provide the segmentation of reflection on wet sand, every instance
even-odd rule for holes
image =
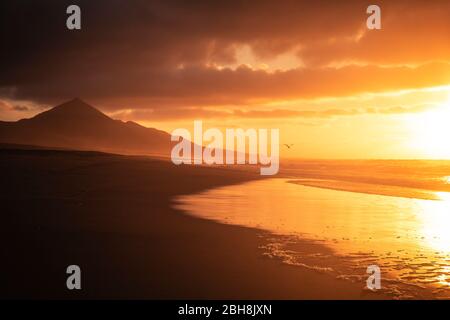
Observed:
[[[340,191],[291,183],[286,179],[269,179],[210,190],[201,194],[184,196],[177,199],[177,206],[196,216],[231,224],[241,225],[263,229],[284,237],[273,236],[266,248],[268,255],[280,258],[285,262],[332,273],[338,277],[353,281],[360,281],[366,278],[366,267],[371,264],[379,265],[383,273],[383,286],[386,292],[400,298],[417,297],[427,297],[446,298],[450,297],[450,233],[448,229],[450,222],[450,192],[434,192],[433,200],[381,195],[359,192]],[[320,253],[302,252],[295,247],[296,236],[321,242],[333,250],[339,259],[332,259]]]

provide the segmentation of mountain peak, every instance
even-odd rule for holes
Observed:
[[[79,98],[75,98],[37,115],[32,118],[4,124],[0,123],[0,143],[21,144],[81,150],[92,150],[128,154],[147,154],[169,155],[171,149],[170,134],[151,128],[146,128],[136,123],[130,122],[125,123],[119,120],[114,120]]]
[[[62,104],[80,104],[89,105],[86,102],[81,99],[77,97],[76,97]]]
[[[63,103],[47,111],[37,115],[35,118],[39,119],[52,117],[63,117],[67,119],[77,120],[82,120],[86,119],[95,118],[110,119],[110,118],[94,107],[85,102],[79,98],[75,98],[71,100]]]
[[[64,111],[72,110],[83,111],[94,111],[100,113],[102,113],[100,111],[79,98],[75,98],[71,100],[70,100],[59,105],[50,110],[53,110],[64,109]]]

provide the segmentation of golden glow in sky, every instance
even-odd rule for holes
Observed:
[[[427,158],[440,159],[450,159],[450,94],[448,94],[447,100],[442,102],[439,106],[428,111],[409,116],[407,121],[411,131],[412,131],[411,144],[412,147],[423,153],[423,156]]]
[[[274,101],[258,105],[258,114],[248,118],[245,113],[234,116],[210,117],[203,120],[205,127],[228,128],[240,127],[245,128],[280,128],[280,144],[294,144],[290,149],[281,146],[280,152],[282,158],[320,158],[349,159],[353,158],[374,159],[395,159],[450,158],[450,98],[450,86],[441,86],[428,88],[377,93],[371,93],[341,97],[279,101]],[[181,119],[174,121],[155,122],[149,121],[141,121],[145,126],[161,128],[169,132],[176,128],[192,128],[193,119]],[[229,105],[228,109],[231,115],[234,107]]]
[[[373,159],[450,158],[449,100],[450,88],[450,1],[385,1],[381,6],[381,29],[367,28],[367,2],[344,1],[321,4],[305,1],[288,1],[284,6],[274,1],[258,5],[248,2],[217,7],[215,2],[198,7],[165,4],[164,9],[150,4],[144,6],[146,10],[134,11],[118,3],[108,9],[103,19],[96,20],[75,39],[57,36],[57,22],[40,26],[39,34],[52,34],[36,49],[36,30],[25,29],[21,22],[28,19],[12,19],[7,23],[19,36],[4,39],[9,58],[0,62],[0,121],[13,121],[30,117],[75,97],[79,97],[115,119],[134,122],[169,132],[177,128],[192,128],[194,120],[201,120],[207,128],[279,129],[281,145],[288,144],[294,147],[280,149],[280,157],[343,159],[358,158]],[[105,21],[116,21],[115,12],[124,12],[123,19],[105,28]],[[148,19],[149,12],[159,19]],[[59,50],[35,51],[55,47]],[[166,35],[166,25],[172,26]],[[72,58],[77,47],[77,59]]]

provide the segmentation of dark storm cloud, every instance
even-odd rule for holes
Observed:
[[[386,16],[381,33],[365,34],[360,42],[353,39],[364,29],[367,3],[363,1],[163,1],[123,0],[93,1],[7,0],[0,4],[1,49],[0,54],[0,93],[12,99],[32,100],[41,103],[54,103],[76,96],[95,101],[107,102],[116,99],[141,99],[142,106],[195,104],[247,103],[252,100],[265,99],[310,97],[353,94],[357,92],[448,84],[449,67],[448,63],[450,48],[444,38],[449,36],[449,1],[396,1],[383,3]],[[256,55],[264,59],[295,49],[297,55],[308,63],[307,68],[273,73],[245,68],[219,70],[206,67],[206,63],[229,64],[235,62],[235,47],[244,44],[250,45]],[[369,66],[338,69],[322,67],[336,59],[341,62],[350,59],[381,63],[426,63],[418,68]],[[66,29],[66,6],[77,3],[82,9],[82,31],[70,31]]]

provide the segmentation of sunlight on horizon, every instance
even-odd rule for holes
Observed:
[[[282,179],[271,179],[263,181],[251,182],[241,185],[216,188],[200,194],[178,198],[176,207],[185,210],[193,215],[222,222],[267,230],[279,235],[299,235],[303,239],[310,239],[325,244],[352,265],[351,270],[339,269],[340,274],[351,276],[360,266],[372,261],[383,265],[385,271],[400,281],[392,281],[399,287],[402,280],[411,281],[419,285],[430,285],[439,290],[445,290],[444,294],[448,294],[447,289],[450,285],[450,273],[447,265],[450,260],[450,235],[448,228],[450,221],[450,192],[435,192],[440,200],[430,200],[370,194],[363,192],[352,192],[304,186],[290,183]],[[304,263],[301,252],[285,251],[284,257],[290,257],[290,263],[296,262]],[[317,260],[312,267],[329,267],[321,260]],[[275,245],[278,251],[282,249]]]
[[[450,85],[416,89],[400,90],[367,94],[358,94],[350,96],[300,100],[276,101],[260,104],[253,110],[252,104],[241,108],[249,115],[237,113],[233,116],[218,118],[212,115],[204,120],[205,127],[223,130],[227,128],[280,128],[280,158],[289,159],[450,159],[450,142],[447,138],[450,134],[450,126],[446,124],[450,116]],[[194,118],[157,121],[140,121],[144,125],[165,130],[169,132],[176,128],[186,128],[191,129]],[[294,113],[288,118],[282,115],[282,111]],[[229,105],[227,110],[235,110],[237,106]],[[293,148],[282,147],[285,144],[294,144]],[[261,117],[249,116],[253,111]],[[296,109],[300,114],[295,115]]]
[[[450,192],[434,192],[440,200],[433,201],[427,200],[417,200],[422,211],[418,215],[422,227],[421,232],[429,245],[433,249],[447,253],[450,253],[450,234],[448,229],[450,224]]]
[[[411,143],[411,147],[423,153],[427,157],[434,159],[450,159],[450,127],[449,123],[450,119],[450,94],[449,92],[447,100],[438,107],[428,111],[408,116],[407,119],[407,124],[412,132]]]

